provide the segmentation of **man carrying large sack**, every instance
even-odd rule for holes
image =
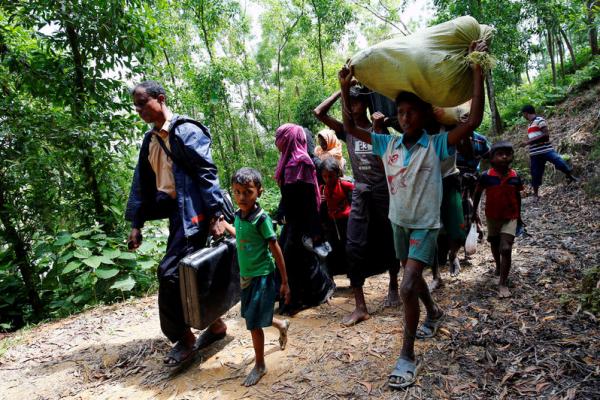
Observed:
[[[172,113],[166,105],[166,92],[158,82],[145,81],[134,87],[132,94],[136,111],[145,122],[154,126],[145,134],[141,147],[126,211],[126,219],[132,221],[132,229],[128,241],[129,248],[135,251],[142,243],[141,229],[146,221],[169,218],[169,234],[166,253],[157,270],[159,285],[158,301],[161,329],[170,341],[175,344],[164,359],[165,365],[171,367],[179,365],[192,357],[195,351],[225,337],[227,327],[221,318],[214,322],[196,339],[189,326],[185,324],[181,300],[178,264],[181,259],[204,246],[208,235],[221,236],[225,228],[221,224],[223,199],[219,187],[216,167],[211,156],[211,141],[208,129],[200,123]],[[174,163],[171,156],[189,161],[194,167],[192,171]]]
[[[399,305],[398,279],[399,265],[394,255],[391,226],[387,217],[389,202],[389,196],[385,179],[385,172],[381,159],[372,154],[372,146],[346,133],[342,122],[329,115],[330,107],[341,97],[338,91],[322,102],[314,111],[315,117],[333,130],[338,138],[346,143],[355,184],[352,196],[351,210],[348,221],[346,240],[346,254],[348,265],[348,275],[355,299],[355,309],[341,321],[343,325],[350,326],[370,318],[365,299],[363,289],[366,278],[388,270],[390,278],[387,298],[384,305],[392,307]],[[367,130],[371,129],[371,122],[367,116],[368,94],[355,85],[350,92],[350,106],[348,110],[356,124]]]

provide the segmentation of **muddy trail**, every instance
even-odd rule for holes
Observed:
[[[540,203],[534,204],[529,196],[524,199],[524,216],[528,234],[515,240],[511,278],[512,298],[498,299],[492,257],[486,242],[479,245],[476,254],[466,261],[461,254],[462,274],[451,279],[444,268],[445,285],[433,294],[448,315],[436,338],[416,342],[416,351],[424,367],[414,387],[398,392],[387,388],[387,377],[399,352],[403,329],[401,309],[383,308],[388,276],[382,275],[368,279],[365,290],[372,319],[345,329],[338,322],[354,307],[348,279],[336,277],[338,288],[331,302],[292,317],[288,349],[279,351],[275,329],[267,329],[265,350],[268,373],[257,386],[248,389],[240,385],[253,364],[252,341],[236,306],[225,316],[229,333],[223,341],[200,353],[192,363],[174,372],[162,366],[162,358],[170,345],[160,333],[155,296],[106,307],[100,307],[75,316],[12,334],[0,341],[0,348],[8,348],[0,358],[0,399],[292,399],[405,399],[409,398],[504,399],[520,398],[579,399],[600,398],[600,327],[595,315],[580,308],[577,300],[584,268],[599,264],[600,224],[599,170],[589,156],[597,138],[599,85],[595,85],[560,106],[554,117],[548,118],[558,150],[571,149],[577,173],[582,176],[581,183],[566,185],[560,174],[549,170]]]

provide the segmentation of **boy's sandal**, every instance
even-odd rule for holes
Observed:
[[[285,319],[283,323],[284,323],[285,327],[285,331],[281,332],[280,333],[279,342],[280,348],[281,350],[285,350],[287,344],[288,334],[289,327],[291,323],[288,319]]]
[[[194,348],[196,351],[206,347],[217,341],[222,339],[226,337],[226,332],[216,334],[212,332],[207,328],[200,334],[195,343]]]
[[[421,363],[417,360],[413,361],[400,357],[399,357],[395,365],[394,370],[390,374],[388,380],[388,385],[392,388],[396,389],[400,389],[405,388],[415,383],[416,380],[421,367]]]
[[[185,346],[181,341],[176,343],[166,355],[163,361],[165,366],[170,367],[176,367],[189,360],[193,357],[197,350],[195,346],[189,347]]]
[[[415,335],[417,339],[422,339],[431,338],[435,336],[445,316],[445,315],[442,311],[442,315],[436,319],[432,319],[428,316],[423,323],[417,330]]]

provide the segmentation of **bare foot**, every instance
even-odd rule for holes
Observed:
[[[430,292],[433,292],[435,290],[444,286],[444,283],[441,278],[436,278],[438,279],[434,279],[428,284],[428,288]]]
[[[349,327],[354,325],[360,322],[368,320],[371,316],[366,311],[356,308],[352,313],[344,318],[341,323],[344,326]]]
[[[384,300],[384,307],[397,307],[401,304],[400,299],[398,288],[393,288],[389,287],[388,292],[385,302]]]
[[[461,270],[459,261],[457,257],[455,257],[450,264],[450,266],[449,270],[451,276],[458,276]]]
[[[280,348],[281,350],[285,350],[287,343],[288,336],[287,336],[290,324],[290,321],[286,319],[286,320],[283,321],[283,328],[279,329],[280,335],[279,340]]]
[[[255,366],[246,378],[243,383],[243,386],[247,386],[246,387],[255,385],[266,373],[267,371],[265,366],[259,367],[260,366]]]
[[[511,293],[508,287],[500,285],[499,284],[498,291],[498,297],[501,298],[506,298],[511,297]]]

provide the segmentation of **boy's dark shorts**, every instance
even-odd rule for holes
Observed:
[[[273,272],[268,275],[255,277],[251,278],[250,283],[246,287],[242,289],[241,298],[241,315],[246,321],[246,326],[248,330],[263,328],[272,326],[274,307],[276,296],[276,285]]]

